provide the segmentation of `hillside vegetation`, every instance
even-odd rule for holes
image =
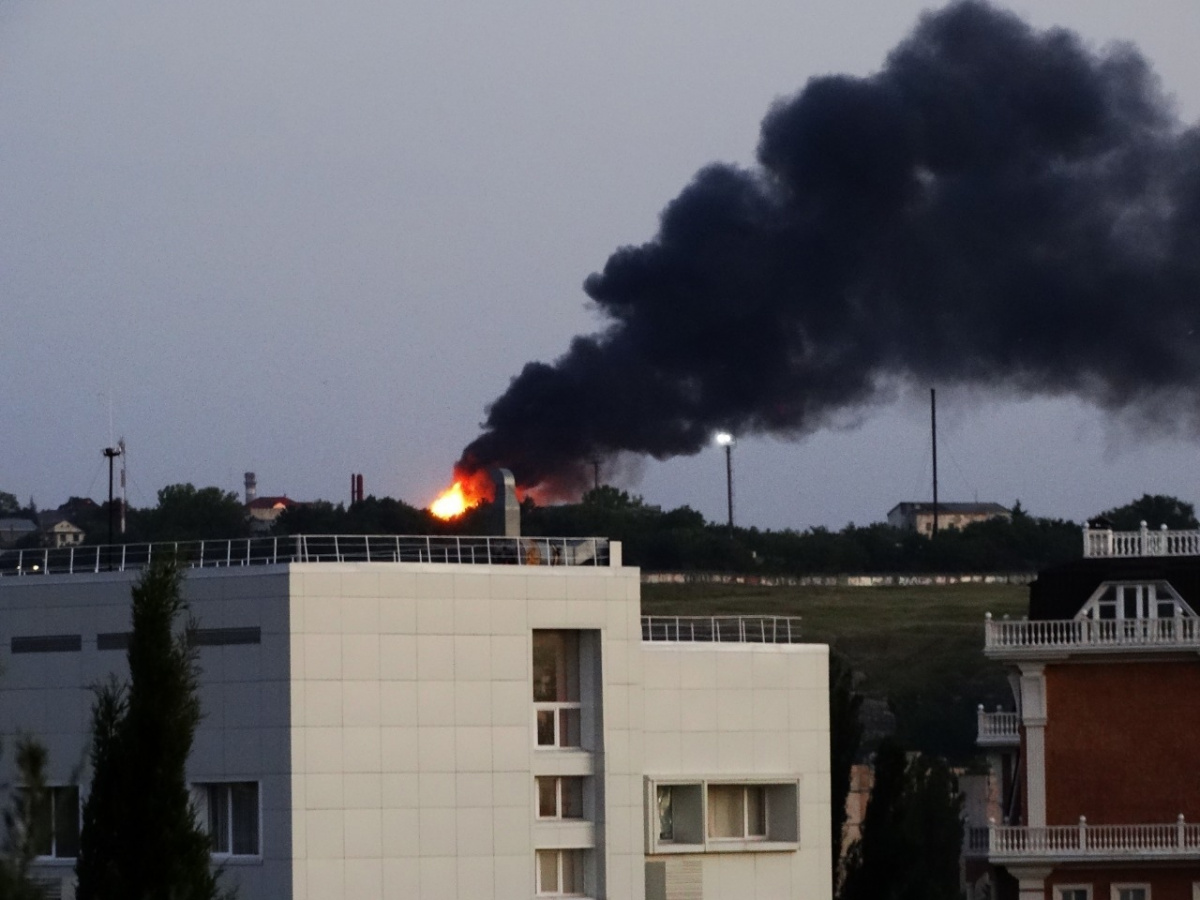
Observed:
[[[986,584],[875,588],[693,584],[647,584],[642,587],[642,610],[645,615],[774,615],[801,616],[804,639],[829,644],[849,659],[858,677],[858,689],[866,696],[888,703],[895,715],[896,736],[907,746],[964,762],[975,755],[976,705],[1012,707],[1012,697],[1002,668],[982,655],[984,613],[1019,617],[1026,612],[1027,587],[1016,585]]]

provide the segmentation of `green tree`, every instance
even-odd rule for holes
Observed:
[[[960,900],[959,867],[962,833],[961,809],[962,801],[955,779],[944,761],[918,753],[909,761],[902,747],[891,739],[883,741],[874,757],[874,783],[859,839],[851,849],[840,900]]]
[[[127,687],[113,681],[98,689],[93,711],[92,787],[85,805],[77,869],[79,900],[106,900],[117,896],[129,900],[210,900],[221,895],[210,863],[211,843],[194,819],[184,770],[201,713],[198,690],[197,652],[188,639],[195,627],[181,593],[181,573],[173,563],[159,562],[149,566],[132,590],[132,635],[128,653],[129,679]]]
[[[246,536],[249,532],[245,509],[237,494],[212,487],[198,489],[189,483],[169,485],[158,491],[158,507],[143,514],[146,522],[140,523],[148,541],[217,540]]]
[[[852,667],[842,655],[831,651],[829,658],[830,750],[831,764],[831,832],[834,893],[836,894],[842,874],[841,860],[846,818],[846,803],[850,788],[851,771],[862,742],[863,728],[859,713],[863,698],[854,689]]]
[[[1199,527],[1193,504],[1165,495],[1153,495],[1145,494],[1139,499],[1119,507],[1112,508],[1101,513],[1100,518],[1107,519],[1115,530],[1138,530],[1143,520],[1153,530],[1165,524],[1169,529],[1195,529]]]
[[[5,517],[14,516],[21,512],[21,506],[16,496],[8,492],[0,491],[0,517]]]
[[[44,746],[28,736],[23,736],[17,740],[15,759],[18,773],[18,781],[11,800],[11,805],[3,814],[3,839],[0,845],[0,897],[4,900],[42,900],[46,895],[44,889],[31,878],[31,866],[41,847],[49,840],[49,822],[43,811],[49,802],[45,773],[47,756]]]

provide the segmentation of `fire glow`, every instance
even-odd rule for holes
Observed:
[[[456,518],[480,503],[491,498],[491,486],[487,477],[482,473],[467,475],[457,474],[451,487],[441,493],[429,506],[430,513],[436,517],[445,520]]]

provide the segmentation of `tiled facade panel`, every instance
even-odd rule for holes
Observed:
[[[577,629],[596,635],[605,678],[592,701],[603,703],[603,755],[593,758],[605,810],[596,830],[605,896],[642,900],[641,750],[631,709],[640,705],[640,627],[636,569],[537,569],[375,564],[292,568],[292,695],[296,897],[317,900],[368,897],[439,900],[534,897],[534,852],[542,834],[534,815],[534,775],[554,768],[545,752],[533,747],[532,630]]]
[[[739,900],[744,897],[826,899],[830,898],[830,771],[828,733],[828,648],[819,645],[645,644],[643,648],[645,753],[645,772],[649,778],[698,776],[708,778],[790,777],[799,779],[800,849],[782,852],[709,852],[695,856],[702,861],[704,900]]]
[[[1046,784],[1047,824],[1075,824],[1083,814],[1090,824],[1170,823],[1181,813],[1189,822],[1200,822],[1200,777],[1194,763],[1194,749],[1200,742],[1200,706],[1189,698],[1200,697],[1200,661],[1106,662],[1102,665],[1078,664],[1048,665],[1045,670],[1047,701],[1046,748]]]
[[[1046,880],[1045,900],[1057,900],[1055,887],[1061,885],[1091,886],[1093,900],[1110,900],[1112,885],[1146,884],[1151,886],[1150,894],[1151,900],[1195,900],[1193,884],[1200,884],[1200,875],[1194,866],[1184,868],[1168,866],[1138,868],[1130,867],[1058,868]]]

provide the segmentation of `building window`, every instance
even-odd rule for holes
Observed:
[[[537,850],[536,855],[536,892],[538,896],[584,896],[584,850]]]
[[[581,722],[579,633],[575,631],[534,630],[533,635],[533,696],[536,720],[536,742],[538,747],[565,747],[576,748],[581,746]]]
[[[1150,886],[1146,884],[1115,884],[1111,886],[1111,900],[1151,900]]]
[[[658,832],[658,840],[662,842],[674,842],[675,838],[674,813],[674,796],[675,788],[671,786],[657,786],[656,797]]]
[[[765,788],[761,785],[708,785],[708,835],[710,839],[723,840],[765,840],[767,836],[767,798]]]
[[[217,856],[260,856],[260,830],[259,787],[256,782],[219,782],[194,785],[192,790],[197,819],[212,840],[212,853]]]
[[[645,797],[647,854],[766,851],[799,849],[799,781],[748,781],[734,782],[698,780],[689,782],[646,780]]]
[[[1195,618],[1195,613],[1167,581],[1140,583],[1107,582],[1097,589],[1081,610],[1077,617],[1098,620],[1135,620],[1160,619]]]
[[[1090,886],[1082,885],[1065,885],[1055,887],[1054,900],[1092,900],[1092,892]]]
[[[583,819],[583,814],[584,777],[546,777],[538,776],[536,780],[539,819]]]
[[[80,813],[79,790],[75,785],[46,787],[30,811],[33,824],[35,853],[38,857],[47,858],[72,859],[78,856],[80,830]]]

